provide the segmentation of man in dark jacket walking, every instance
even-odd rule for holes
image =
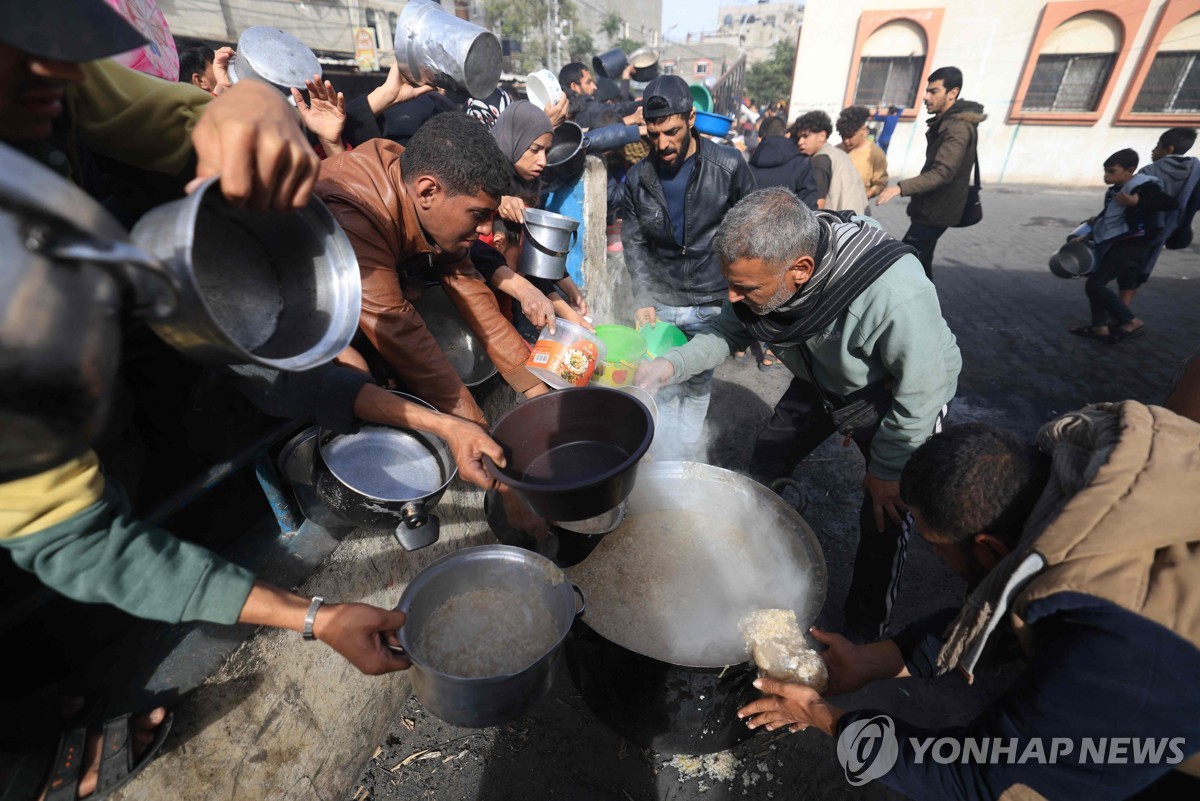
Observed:
[[[877,201],[881,206],[899,195],[912,198],[907,211],[912,221],[903,241],[915,248],[927,275],[932,279],[932,260],[937,241],[947,228],[959,224],[966,206],[969,186],[977,154],[978,124],[987,118],[981,104],[959,99],[962,86],[962,73],[957,67],[944,67],[935,71],[929,76],[924,102],[931,117],[928,121],[926,159],[920,174],[884,189]]]
[[[693,131],[695,115],[689,89],[683,78],[667,75],[653,79],[644,91],[643,109],[651,150],[650,155],[632,166],[626,176],[622,238],[626,262],[632,278],[636,325],[640,327],[663,321],[677,325],[689,338],[718,316],[728,287],[710,245],[724,215],[755,188],[755,179],[738,150],[706,140]],[[677,447],[679,452],[663,454],[677,458],[700,456],[701,437],[710,397],[712,370],[708,370],[672,387],[661,398],[658,442],[668,449]]]
[[[759,188],[780,187],[792,190],[812,211],[817,209],[818,190],[809,157],[800,152],[794,143],[786,135],[786,123],[781,117],[767,117],[760,126],[759,133],[761,139],[750,158],[749,163]]]

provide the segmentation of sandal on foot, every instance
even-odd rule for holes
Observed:
[[[767,371],[783,366],[782,362],[777,355],[770,351],[765,351],[761,360],[758,365],[760,370]]]
[[[1100,334],[1096,332],[1095,327],[1088,325],[1075,328],[1068,330],[1071,334],[1108,343],[1111,334]]]
[[[1144,325],[1132,330],[1127,330],[1119,328],[1112,328],[1110,334],[1105,340],[1106,344],[1115,344],[1141,336],[1145,333],[1145,327]]]
[[[173,715],[169,711],[154,732],[154,739],[141,755],[134,754],[130,713],[119,715],[105,722],[102,730],[101,753],[96,790],[86,798],[101,801],[125,786],[152,762],[162,749],[173,722]],[[77,728],[64,733],[60,741],[56,758],[51,771],[45,801],[74,801],[81,776],[88,735],[86,728]]]

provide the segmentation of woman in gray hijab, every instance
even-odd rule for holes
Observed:
[[[515,195],[502,198],[499,211],[503,219],[518,223],[523,223],[523,209],[528,206],[537,207],[540,197],[540,177],[547,163],[547,152],[553,140],[553,127],[551,121],[544,111],[528,101],[523,100],[512,103],[500,115],[490,131],[512,166],[517,191]]]
[[[513,168],[516,194],[502,197],[498,212],[501,218],[514,224],[507,227],[520,231],[525,208],[538,206],[540,199],[540,177],[547,163],[547,152],[553,140],[553,125],[546,113],[528,101],[522,100],[507,105],[490,131]],[[509,236],[504,254],[508,270],[493,266],[491,276],[482,270],[492,285],[516,299],[520,305],[519,309],[533,325],[527,328],[517,314],[518,330],[528,338],[536,338],[538,329],[547,324],[553,333],[554,315],[591,328],[583,318],[587,313],[587,304],[576,284],[568,276],[556,283],[535,280],[531,284],[546,295],[536,300],[530,297],[528,280],[515,271],[519,248],[517,236]],[[486,260],[486,251],[472,249],[477,265]],[[542,304],[548,299],[553,305],[552,311]]]

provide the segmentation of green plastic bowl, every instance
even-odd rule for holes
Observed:
[[[614,362],[628,362],[635,363],[639,362],[645,357],[647,350],[647,343],[644,337],[636,329],[622,325],[600,325],[595,328],[596,335],[606,346],[608,360]]]
[[[647,347],[647,355],[651,358],[657,358],[672,349],[684,345],[688,340],[686,334],[675,325],[659,321],[652,327],[646,324],[638,331],[646,341]]]
[[[712,112],[712,97],[710,92],[703,84],[690,84],[689,90],[694,102],[695,111]]]

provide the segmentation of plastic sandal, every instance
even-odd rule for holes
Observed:
[[[86,798],[101,801],[125,786],[152,762],[162,749],[173,722],[173,715],[169,711],[155,731],[154,739],[143,754],[136,756],[133,751],[130,724],[131,716],[128,712],[105,721],[102,732],[102,749],[96,790]],[[75,728],[63,734],[52,769],[45,801],[75,801],[88,734],[86,728]]]

